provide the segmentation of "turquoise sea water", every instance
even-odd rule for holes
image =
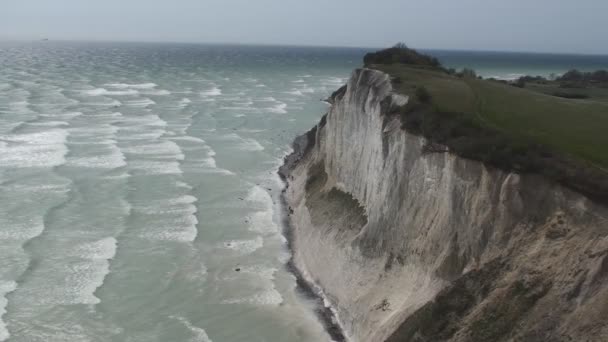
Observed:
[[[0,43],[0,322],[0,341],[210,341],[221,342],[330,341],[313,310],[314,304],[297,292],[295,278],[284,268],[289,255],[281,230],[278,200],[282,185],[275,173],[293,138],[313,126],[328,107],[320,101],[343,84],[353,68],[360,66],[365,49],[222,46],[170,44],[37,42],[33,43]],[[608,66],[605,57],[569,57],[548,69],[527,54],[519,63],[511,57],[507,65],[478,55],[437,52],[446,65],[478,67],[482,74],[507,75],[531,70],[543,73],[576,67],[586,69]]]

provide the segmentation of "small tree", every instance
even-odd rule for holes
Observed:
[[[417,99],[422,103],[426,104],[430,103],[431,99],[431,95],[428,90],[423,86],[419,86],[421,87],[417,87],[415,93]]]
[[[407,45],[406,44],[402,42],[400,42],[396,43],[393,47],[393,48],[400,49],[404,49],[404,50],[408,49]]]

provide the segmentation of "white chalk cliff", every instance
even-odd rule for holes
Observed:
[[[391,106],[402,105],[408,100],[407,96],[394,93],[389,76],[377,70],[359,69],[354,71],[347,85],[332,96],[330,111],[314,129],[296,140],[294,154],[287,158],[281,171],[287,182],[285,197],[289,212],[290,234],[294,264],[306,279],[317,286],[334,310],[348,340],[356,342],[413,341],[608,341],[608,209],[579,194],[534,175],[519,175],[487,167],[476,161],[464,159],[442,149],[426,149],[427,141],[402,129],[399,117],[388,115]]]

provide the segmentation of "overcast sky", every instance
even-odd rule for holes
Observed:
[[[272,44],[383,47],[401,41],[418,48],[596,53],[608,53],[608,0],[272,0],[17,0],[0,0],[0,39],[52,39],[201,42],[256,43]]]

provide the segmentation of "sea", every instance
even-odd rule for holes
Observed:
[[[145,342],[315,342],[331,340],[316,312],[317,302],[302,292],[286,266],[290,255],[283,232],[280,196],[283,185],[276,172],[294,137],[310,129],[328,109],[323,100],[346,81],[353,69],[360,66],[364,54],[375,49],[148,43],[66,42],[0,42],[0,341],[29,342],[112,341]],[[598,56],[449,51],[432,51],[446,66],[475,68],[483,76],[510,79],[522,74],[558,74],[574,67],[583,70],[608,68],[608,57]]]

